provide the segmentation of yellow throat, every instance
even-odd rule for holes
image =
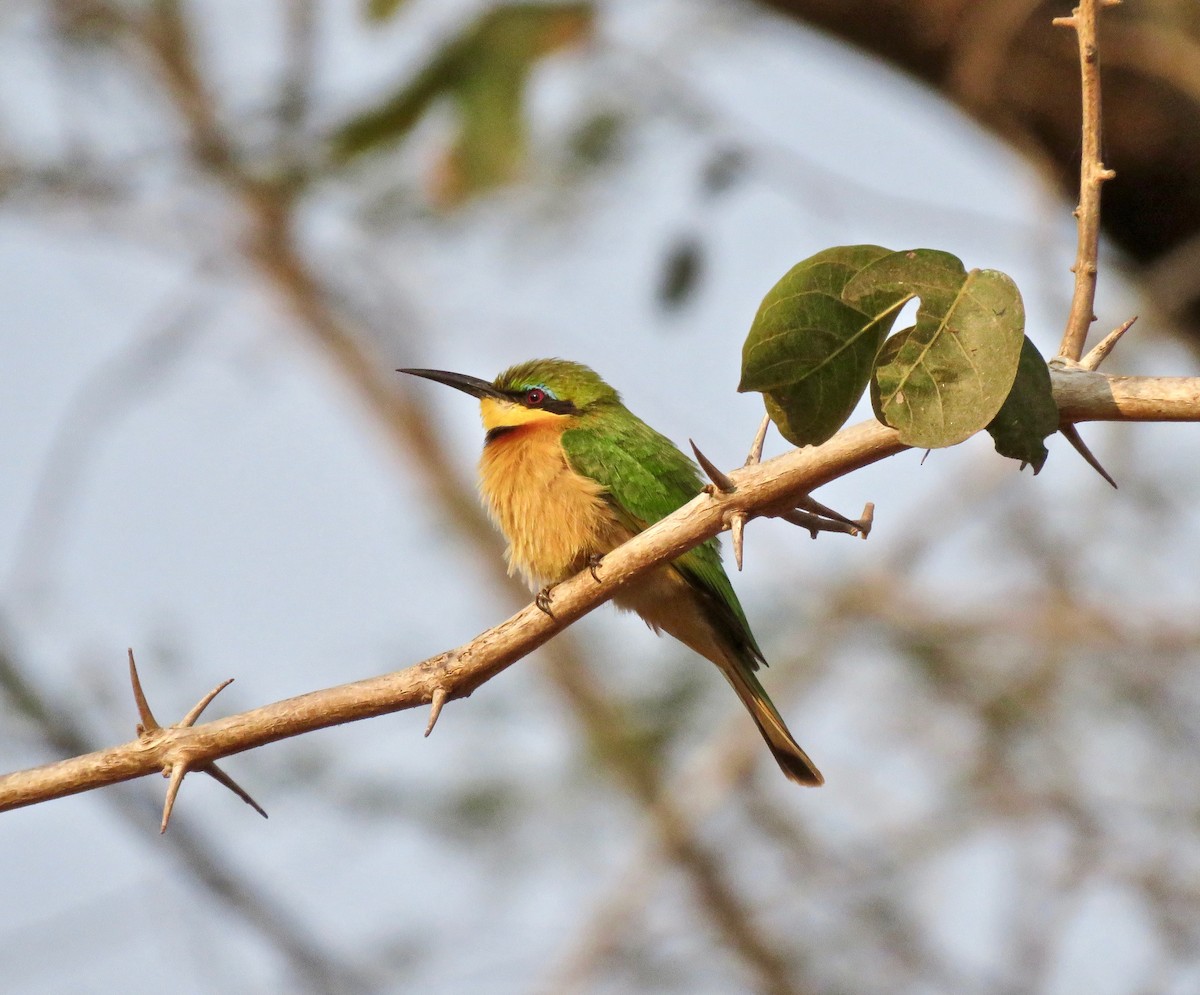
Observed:
[[[481,399],[481,416],[489,437],[480,460],[480,490],[491,517],[508,540],[506,555],[510,574],[519,572],[532,589],[560,581],[583,568],[591,554],[604,554],[629,537],[629,533],[618,524],[608,504],[603,486],[571,469],[561,442],[562,433],[574,423],[576,418],[491,398]]]

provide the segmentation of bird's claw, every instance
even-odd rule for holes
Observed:
[[[554,616],[551,607],[551,596],[554,585],[550,585],[541,589],[535,597],[534,602],[537,608],[553,620]]]
[[[600,583],[601,579],[597,573],[597,570],[603,560],[603,554],[593,553],[588,556],[587,561],[587,566],[594,581]]]

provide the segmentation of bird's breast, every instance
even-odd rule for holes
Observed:
[[[508,540],[507,556],[510,573],[520,572],[532,588],[558,582],[583,568],[591,554],[604,554],[629,537],[630,533],[616,521],[600,484],[574,471],[569,465],[557,426],[533,424],[519,426],[489,439],[480,462],[480,489],[489,513]]]

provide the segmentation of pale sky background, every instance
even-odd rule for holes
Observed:
[[[125,677],[125,647],[134,646],[158,718],[172,722],[215,682],[236,677],[208,714],[220,715],[407,665],[463,641],[505,617],[504,601],[467,582],[475,561],[341,386],[248,282],[207,267],[226,220],[214,214],[211,246],[189,242],[186,223],[214,200],[176,201],[170,160],[140,195],[126,237],[69,210],[0,209],[0,468],[0,620],[42,686],[90,729],[97,747],[131,739],[135,716]],[[604,6],[594,47],[547,61],[534,79],[534,134],[552,148],[572,115],[604,93],[620,104],[648,85],[680,89],[712,122],[700,130],[663,112],[637,125],[628,157],[565,189],[551,185],[548,165],[532,181],[442,221],[418,218],[397,237],[369,235],[363,196],[329,185],[304,221],[311,253],[343,287],[369,288],[386,364],[445,368],[489,377],[516,360],[559,354],[594,365],[643,418],[682,444],[690,435],[722,466],[740,463],[761,414],[759,398],[735,394],[741,343],[761,296],[794,262],[833,243],[935,246],[1012,275],[1024,293],[1030,335],[1050,355],[1070,296],[1071,216],[1021,160],[926,93],[867,59],[770,17],[708,4],[621,1]],[[594,833],[599,803],[578,780],[553,823],[518,818],[502,833],[461,836],[437,820],[438,788],[450,781],[523,781],[531,811],[538,791],[562,791],[563,758],[579,748],[559,704],[524,662],[445,712],[433,737],[421,739],[425,714],[406,713],[275,745],[222,763],[270,812],[268,823],[203,777],[188,778],[175,814],[348,961],[414,965],[401,992],[528,992],[570,932],[571,915],[622,862],[630,813],[606,810],[603,834]],[[111,812],[107,791],[161,800],[163,783],[151,779],[0,815],[0,964],[10,993],[283,991],[279,963],[254,935],[194,893],[159,840],[152,810],[139,835]],[[777,590],[864,567],[947,485],[973,473],[1004,473],[980,439],[926,461],[910,453],[839,482],[818,496],[848,513],[876,501],[878,530],[868,543],[806,536],[777,522],[752,525],[738,589],[772,656],[783,654]],[[920,818],[929,774],[900,758],[877,758],[868,648],[860,672],[788,706],[788,718],[830,781],[820,794],[797,794],[817,833],[870,836],[877,821]],[[91,106],[68,108],[32,5],[17,4],[0,18],[0,112],[7,137],[23,148],[53,147],[67,112],[84,120],[107,106],[121,123],[109,140],[144,150],[147,127],[125,121],[121,95],[97,89]],[[326,19],[318,98],[329,119],[365,102],[463,14],[415,0],[392,28],[367,31],[349,7]],[[986,972],[1000,934],[1011,853],[984,839],[913,884],[951,963]],[[1156,954],[1152,933],[1119,889],[1099,889],[1083,903],[1057,963],[1053,992],[1135,991]],[[268,15],[240,3],[196,3],[218,59],[227,107],[252,114],[274,69]],[[1042,476],[1018,479],[1048,515],[1069,514],[1073,494],[1102,495],[1101,529],[1121,520],[1125,492],[1111,494],[1057,438]],[[1097,559],[1101,583],[1195,606],[1195,511],[1161,544],[1160,574],[1131,585]],[[624,669],[695,663],[630,619],[603,608],[579,627]],[[1188,493],[1197,489],[1194,427],[1087,430],[1119,476],[1131,468],[1106,441],[1136,431],[1141,461],[1171,467]],[[474,403],[448,389],[412,384],[443,424],[446,460],[469,477],[482,439]],[[968,543],[928,568],[928,583],[949,597],[986,599],[1007,568]],[[675,313],[654,300],[664,247],[685,233],[701,237],[707,253],[699,292]],[[195,314],[180,345],[149,372],[112,380],[113,365],[189,308]],[[717,199],[701,195],[697,177],[711,151],[726,142],[758,150],[742,181]],[[1195,364],[1155,337],[1152,321],[1113,366],[1187,374]],[[1108,266],[1097,310],[1106,329],[1143,307]],[[52,759],[19,724],[0,740],[0,765],[10,770]],[[65,465],[70,470],[61,517],[47,524],[34,516],[38,482]],[[353,790],[376,782],[400,787],[394,817],[362,818]],[[486,859],[521,870],[485,878],[477,870]],[[396,936],[422,936],[422,950],[394,949]],[[713,977],[712,993],[737,989],[735,976]],[[715,690],[714,721],[732,711]],[[74,448],[56,461],[56,438]]]

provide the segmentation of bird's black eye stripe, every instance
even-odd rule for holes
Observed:
[[[556,398],[543,388],[533,386],[526,388],[504,392],[511,398],[524,406],[563,415],[575,414],[578,410],[575,404],[570,401]]]

